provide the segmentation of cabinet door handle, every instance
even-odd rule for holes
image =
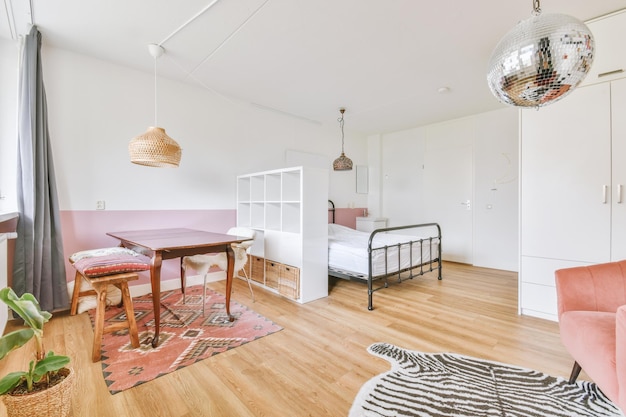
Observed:
[[[622,203],[622,184],[618,184],[617,187],[617,203],[620,204]]]
[[[608,187],[607,185],[603,185],[603,204],[606,204],[607,202],[607,193]]]
[[[598,74],[598,78],[599,78],[611,75],[619,74],[624,72],[624,69],[617,69],[615,70],[606,72]]]

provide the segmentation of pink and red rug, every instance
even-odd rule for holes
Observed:
[[[205,317],[202,316],[202,286],[187,287],[185,305],[180,289],[161,293],[161,318],[160,345],[153,349],[151,344],[154,334],[154,319],[151,294],[132,299],[139,332],[140,348],[132,348],[127,330],[104,334],[102,345],[102,366],[104,378],[110,392],[114,394],[147,382],[217,354],[279,331],[283,328],[239,303],[231,300],[231,313],[236,317],[233,322],[228,321],[225,311],[225,296],[207,289]],[[123,308],[109,307],[105,315],[106,322],[126,321]],[[88,311],[93,324],[95,309]]]

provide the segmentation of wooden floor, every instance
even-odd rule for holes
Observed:
[[[366,286],[360,283],[331,279],[330,296],[302,306],[256,287],[256,302],[252,303],[245,281],[235,280],[233,298],[284,327],[282,331],[220,354],[137,387],[114,395],[109,394],[104,382],[100,363],[91,363],[92,330],[87,313],[76,316],[57,314],[46,326],[46,348],[60,354],[68,354],[77,373],[72,411],[74,417],[209,416],[346,416],[358,390],[368,379],[389,369],[388,363],[367,353],[366,348],[374,342],[387,342],[409,349],[430,352],[454,352],[535,369],[557,376],[568,376],[573,362],[560,343],[557,323],[517,315],[517,274],[445,262],[442,282],[433,273],[374,293],[374,311],[367,311]],[[19,355],[29,349],[20,349],[0,362],[0,375],[9,370],[21,369],[29,359]],[[224,282],[210,283],[212,288],[223,292]],[[5,414],[4,406],[0,405],[0,416]]]

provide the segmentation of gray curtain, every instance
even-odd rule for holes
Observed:
[[[33,294],[40,302],[42,309],[50,311],[68,308],[68,299],[60,219],[47,117],[47,107],[43,80],[41,58],[41,34],[34,25],[30,32],[22,41],[19,81],[18,106],[18,170],[17,174],[18,208],[20,215],[18,224],[13,273],[13,288],[18,295],[28,292]]]

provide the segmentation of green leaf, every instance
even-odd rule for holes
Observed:
[[[12,389],[17,386],[26,375],[28,373],[21,371],[23,372],[13,372],[8,374],[0,380],[0,396],[5,394]]]
[[[33,381],[39,381],[46,373],[57,371],[70,363],[70,358],[66,356],[56,355],[51,351],[46,358],[36,363],[33,373]]]
[[[32,329],[27,328],[14,331],[5,335],[0,338],[0,359],[4,358],[5,356],[13,350],[18,348],[22,346],[26,343],[33,337],[34,333]]]
[[[9,286],[0,290],[0,299],[4,302],[24,320],[26,324],[38,333],[43,332],[43,325],[53,316],[48,312],[42,311],[38,302],[32,294],[26,293],[19,298]]]

